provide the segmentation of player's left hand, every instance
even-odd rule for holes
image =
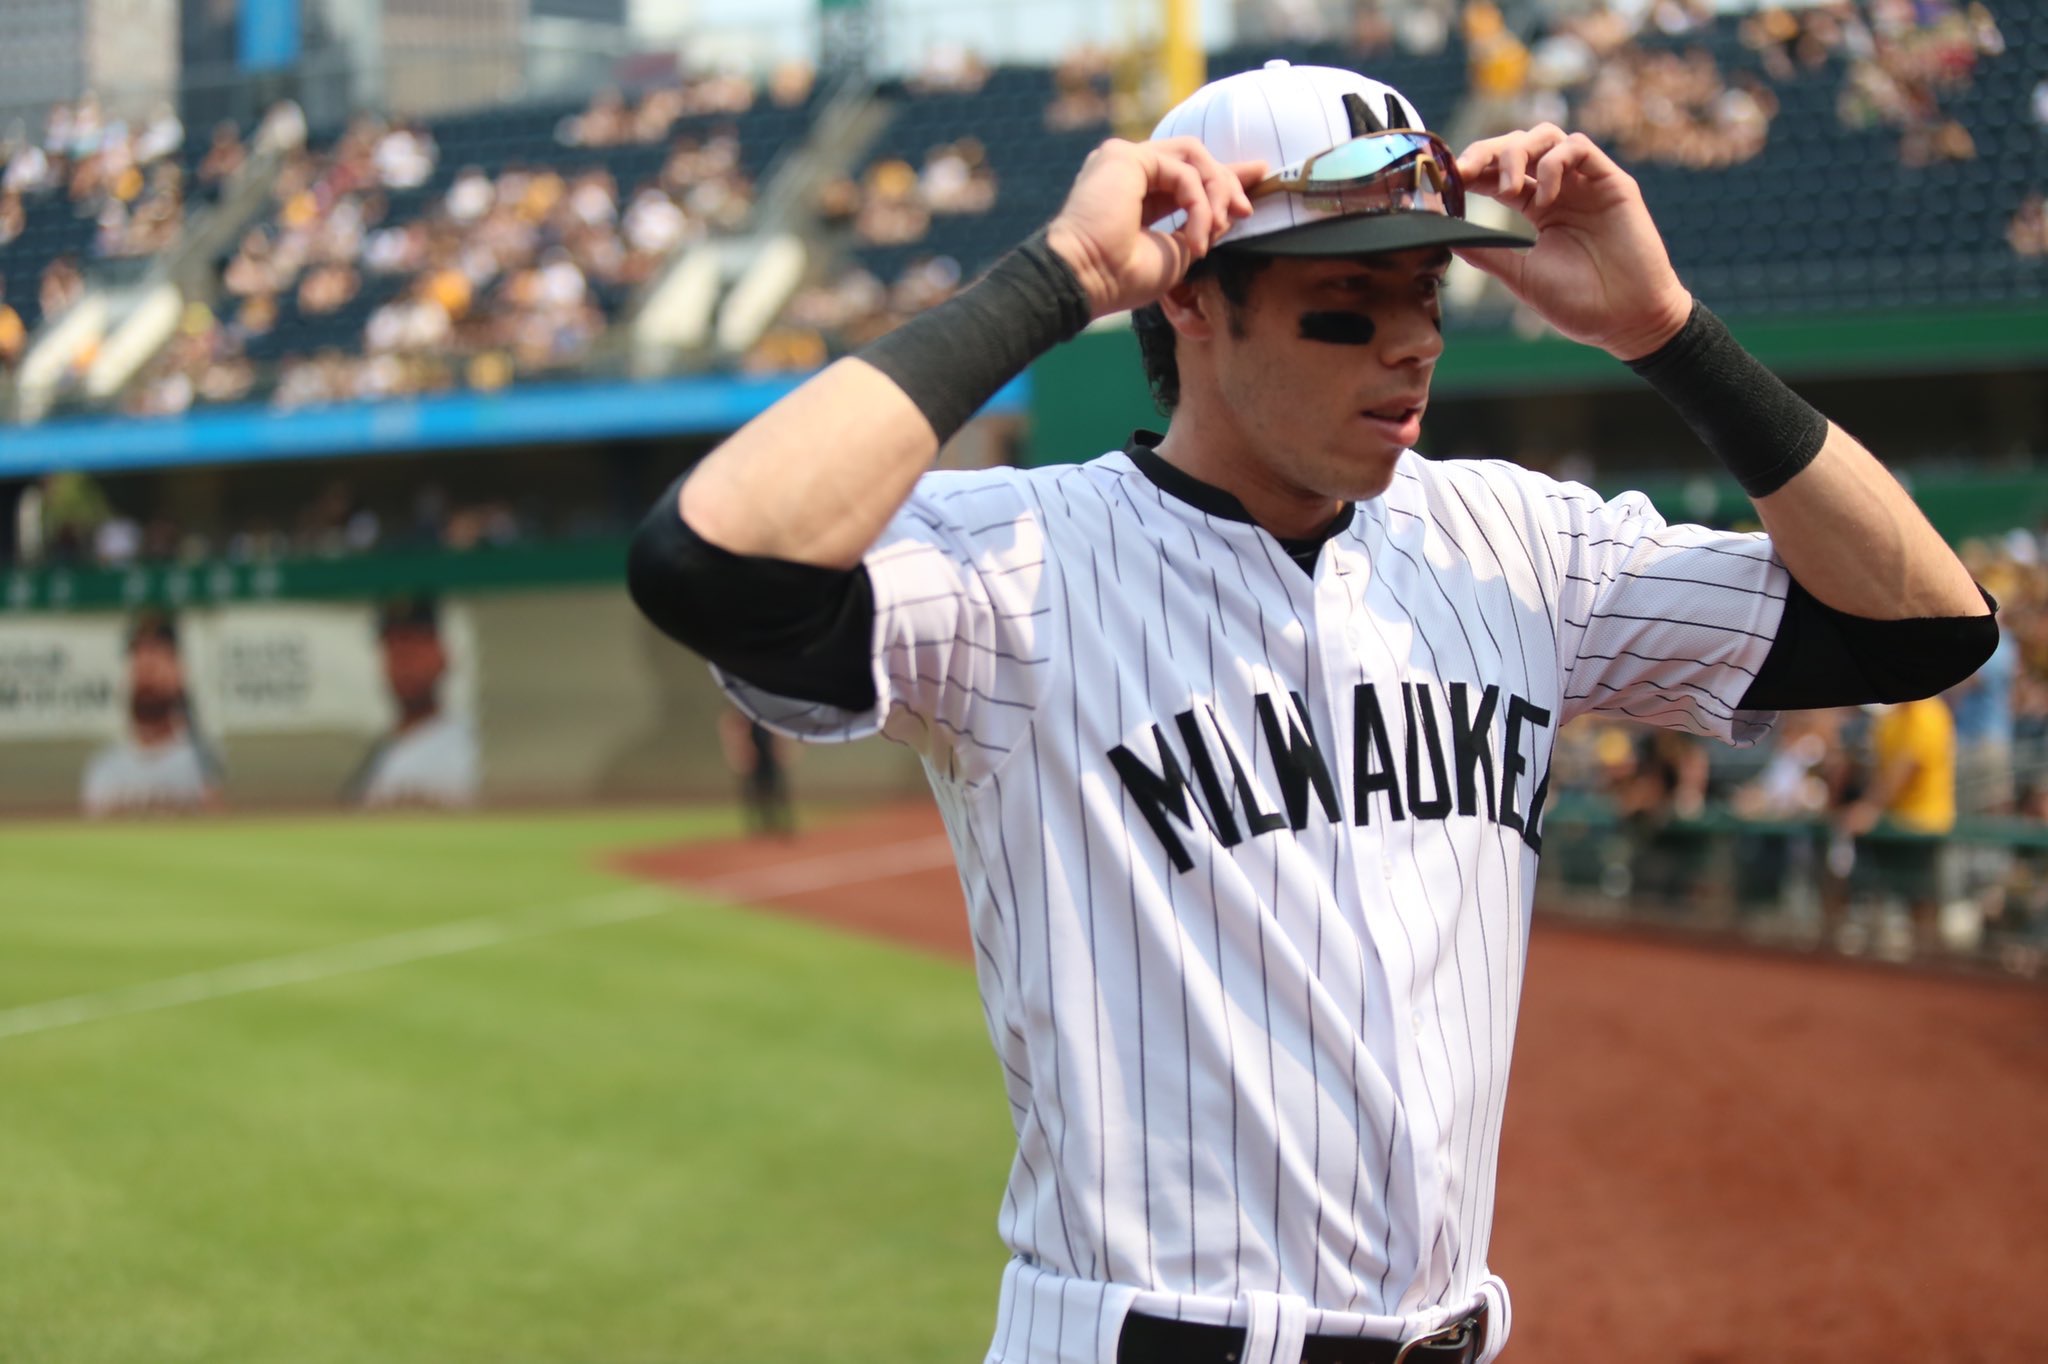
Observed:
[[[1539,231],[1533,248],[1456,248],[1457,256],[1497,279],[1565,336],[1629,361],[1651,353],[1677,333],[1689,316],[1693,300],[1676,275],[1636,181],[1585,135],[1546,124],[1475,142],[1458,155],[1457,165],[1469,193],[1483,193],[1521,212]]]

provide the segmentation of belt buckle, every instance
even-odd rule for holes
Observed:
[[[1423,1349],[1452,1348],[1463,1349],[1474,1341],[1483,1319],[1482,1313],[1474,1312],[1435,1330],[1402,1342],[1391,1364],[1409,1364],[1412,1352]]]

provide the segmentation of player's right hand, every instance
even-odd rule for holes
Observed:
[[[1146,141],[1107,140],[1088,156],[1060,212],[1048,226],[1048,244],[1067,262],[1088,294],[1093,317],[1138,307],[1156,300],[1181,279],[1230,227],[1253,210],[1246,190],[1266,175],[1265,162],[1221,163],[1194,137]],[[1148,226],[1183,212],[1181,224],[1168,233]]]

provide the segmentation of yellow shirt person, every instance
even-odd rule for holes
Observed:
[[[1957,744],[1953,719],[1947,704],[1937,697],[1885,707],[1873,721],[1872,740],[1880,785],[1890,793],[1882,811],[1897,826],[1923,833],[1947,833],[1953,828],[1956,816],[1955,783]]]

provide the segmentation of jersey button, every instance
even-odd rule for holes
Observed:
[[[1418,1032],[1423,1028],[1423,1015],[1418,1011],[1411,1013],[1411,1020],[1412,1028]]]

